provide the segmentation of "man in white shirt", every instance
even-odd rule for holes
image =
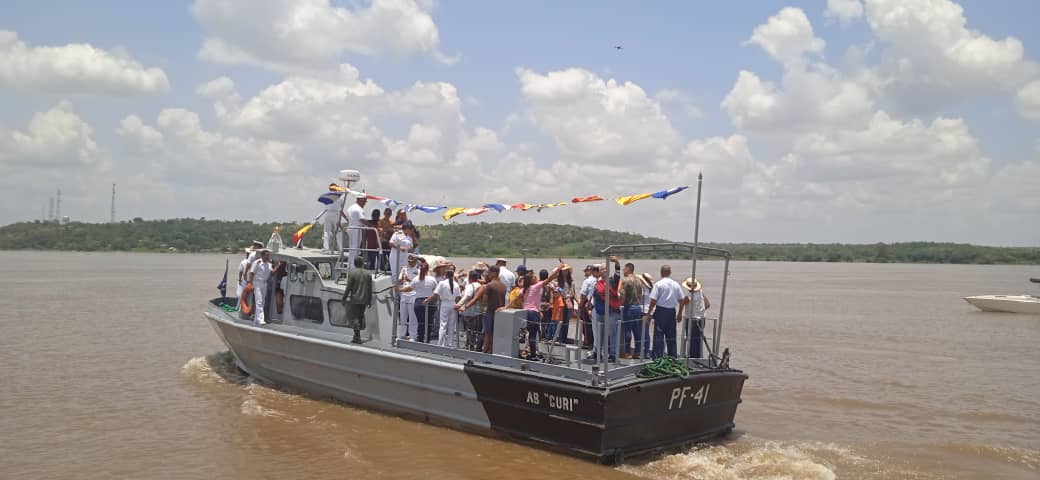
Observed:
[[[672,268],[668,265],[663,265],[661,269],[661,279],[654,284],[650,294],[650,304],[648,308],[648,316],[654,320],[654,333],[652,353],[653,358],[660,358],[667,346],[667,355],[673,358],[677,356],[676,343],[676,322],[681,310],[689,301],[689,296],[679,283],[670,278]]]
[[[262,249],[260,258],[253,263],[250,274],[250,282],[253,284],[255,305],[254,310],[254,319],[256,323],[262,325],[266,323],[264,310],[268,284],[272,271],[272,266],[270,260],[270,251],[266,249]]]
[[[348,256],[348,266],[354,266],[354,260],[359,254],[360,245],[363,232],[361,229],[364,225],[362,221],[364,218],[364,207],[368,199],[363,195],[357,197],[356,202],[348,208],[346,214],[348,222],[349,247]]]
[[[516,275],[506,267],[507,263],[507,260],[503,258],[496,258],[496,264],[499,268],[499,279],[506,287],[506,300],[508,304],[508,294],[510,293],[515,286],[516,282]]]
[[[331,253],[331,243],[334,235],[336,240],[337,252],[342,250],[343,233],[339,226],[346,195],[342,193],[337,200],[325,206],[325,211],[323,215],[323,253]],[[337,191],[343,189],[334,183],[329,184],[330,191]]]
[[[579,305],[580,317],[583,324],[583,348],[594,348],[596,345],[594,341],[596,333],[592,323],[592,316],[590,311],[592,303],[592,297],[599,270],[598,265],[587,265],[584,271],[585,277],[580,287],[579,294]]]
[[[702,350],[702,341],[704,325],[703,322],[706,315],[706,309],[710,307],[710,302],[703,293],[702,286],[699,281],[693,278],[687,278],[682,284],[685,290],[690,292],[690,305],[688,309],[689,328],[690,356],[694,358],[701,358]]]

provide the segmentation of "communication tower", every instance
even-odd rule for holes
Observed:
[[[111,209],[110,214],[110,223],[115,223],[116,219],[116,210],[115,206],[116,194],[116,185],[114,182],[112,185]]]

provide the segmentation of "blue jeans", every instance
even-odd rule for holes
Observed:
[[[642,354],[643,358],[651,358],[650,352],[651,348],[651,344],[652,334],[650,327],[651,322],[650,319],[646,319],[642,324],[642,337],[643,341],[642,350]]]
[[[622,353],[634,353],[638,355],[643,349],[643,339],[641,326],[642,312],[642,305],[624,305],[622,309],[622,318],[623,322],[622,331]],[[632,349],[630,340],[634,340],[635,349]]]
[[[611,358],[616,358],[617,354],[617,330],[620,313],[611,311],[608,324],[605,327],[607,340],[607,355]],[[598,320],[598,324],[602,326],[606,316],[606,314],[594,313]],[[604,348],[601,340],[600,343],[600,348]],[[598,331],[596,335],[600,335]]]
[[[541,316],[541,312],[530,310],[525,310],[526,314],[528,337],[529,352],[532,354],[537,353],[537,338],[539,331]]]
[[[558,332],[559,337],[558,341],[561,343],[566,343],[569,331],[569,320],[570,310],[564,306],[562,314],[563,318],[561,322],[550,321],[547,327],[547,337],[550,339],[555,339]]]
[[[418,332],[416,332],[416,340],[421,343],[425,343],[436,336],[437,328],[433,325],[437,324],[438,304],[436,303],[423,304],[427,297],[420,297],[415,299],[414,309],[418,325]]]
[[[656,307],[653,314],[654,324],[653,351],[653,358],[661,358],[666,346],[668,356],[673,357],[677,357],[676,348],[676,309],[670,308]]]
[[[700,319],[696,318],[690,320],[689,331],[690,343],[689,356],[695,358],[701,358],[703,342],[702,343],[703,331],[703,327],[700,322]]]

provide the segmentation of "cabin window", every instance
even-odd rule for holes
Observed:
[[[322,323],[324,320],[323,308],[321,298],[301,295],[290,295],[290,306],[293,316],[298,319],[304,319],[309,320],[315,323]]]
[[[346,308],[340,299],[328,300],[329,323],[334,326],[344,327],[347,326],[346,321]]]
[[[297,281],[298,275],[298,266],[295,264],[290,264],[289,267],[288,271],[289,277],[289,281],[293,282]]]
[[[331,278],[332,273],[331,272],[331,263],[318,263],[316,264],[319,273],[322,279],[327,279]]]

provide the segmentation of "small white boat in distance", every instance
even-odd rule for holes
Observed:
[[[964,300],[983,311],[996,312],[1024,313],[1029,314],[1040,314],[1040,297],[1028,295],[982,295],[964,297]]]

